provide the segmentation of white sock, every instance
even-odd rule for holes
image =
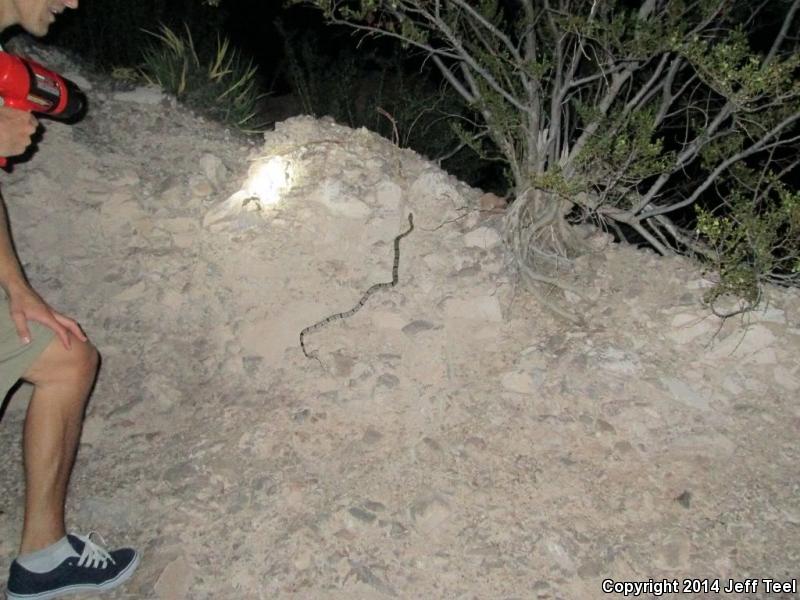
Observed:
[[[34,552],[21,555],[16,559],[17,563],[27,570],[36,573],[45,573],[51,571],[57,567],[66,559],[72,557],[79,557],[70,543],[66,536],[55,543],[43,549]]]

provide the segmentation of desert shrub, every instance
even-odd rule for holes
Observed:
[[[252,62],[244,59],[239,51],[232,47],[228,39],[217,36],[215,50],[204,57],[197,51],[191,31],[186,25],[184,35],[179,35],[166,25],[162,25],[159,32],[150,34],[157,40],[144,51],[142,71],[148,80],[159,84],[166,91],[191,108],[211,118],[245,130],[252,128],[261,94],[257,86],[256,69]]]
[[[697,231],[712,249],[707,256],[716,273],[716,284],[708,292],[705,299],[713,307],[716,300],[727,293],[745,301],[744,310],[756,306],[760,300],[762,285],[767,282],[785,285],[798,285],[800,281],[800,192],[791,189],[775,177],[761,177],[765,188],[757,199],[742,190],[733,190],[727,199],[712,209],[696,206],[697,218]]]
[[[506,237],[523,280],[546,291],[543,297],[556,311],[579,322],[551,293],[553,286],[581,294],[561,279],[571,257],[590,250],[569,224],[576,213],[618,232],[619,238],[648,245],[663,255],[690,253],[716,263],[720,269],[718,293],[739,292],[752,306],[764,281],[800,286],[796,191],[800,134],[800,39],[796,34],[800,13],[800,0],[751,3],[743,0],[686,2],[682,0],[511,2],[499,0],[432,2],[425,0],[286,0],[290,5],[315,6],[331,25],[349,27],[360,40],[391,40],[426,59],[479,116],[463,135],[504,162],[513,180],[514,198],[506,217]]]

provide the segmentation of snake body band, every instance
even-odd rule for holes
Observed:
[[[383,289],[393,288],[398,282],[399,263],[400,255],[400,240],[412,232],[414,228],[413,219],[413,214],[409,213],[408,217],[409,227],[406,231],[400,234],[394,238],[394,258],[391,282],[378,283],[371,286],[363,295],[356,305],[351,309],[347,311],[331,315],[320,321],[302,330],[299,336],[300,345],[304,354],[308,358],[316,358],[315,353],[309,353],[306,348],[304,339],[306,335],[323,327],[333,321],[349,318],[357,312],[376,291]]]

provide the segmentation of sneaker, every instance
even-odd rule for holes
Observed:
[[[139,553],[129,548],[118,549],[110,553],[104,548],[90,540],[91,533],[86,536],[69,534],[67,538],[75,553],[50,572],[34,573],[22,567],[16,560],[11,564],[7,590],[7,600],[46,600],[81,592],[101,592],[118,586],[131,577],[138,565],[140,558]]]

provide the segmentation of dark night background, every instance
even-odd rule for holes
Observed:
[[[442,113],[464,114],[465,108],[455,93],[442,84],[440,76],[421,59],[387,40],[368,39],[357,48],[358,39],[351,30],[326,25],[319,10],[306,7],[285,8],[280,0],[223,0],[219,7],[209,7],[199,0],[139,0],[135,2],[115,0],[82,0],[78,11],[66,11],[53,26],[47,40],[66,49],[100,69],[141,66],[143,49],[153,45],[154,39],[144,31],[156,32],[162,23],[181,33],[188,26],[200,54],[213,55],[218,35],[227,36],[239,51],[258,66],[259,87],[268,94],[263,103],[265,124],[297,114],[331,115],[339,122],[352,127],[365,126],[391,139],[392,124],[375,110],[379,106],[397,119],[402,145],[410,147],[433,160],[446,156],[461,143]],[[441,162],[442,167],[472,185],[504,195],[508,190],[501,163],[482,160],[467,147]],[[781,8],[769,5],[759,15],[759,23],[750,31],[752,45],[761,52],[767,49],[780,24]],[[302,102],[295,75],[299,66],[316,89],[305,98],[313,100],[313,108]],[[640,0],[625,1],[631,9],[639,6]],[[413,119],[422,112],[426,117],[418,122]],[[511,2],[505,7],[511,9],[516,3]]]
[[[66,11],[51,28],[47,41],[71,50],[99,67],[134,66],[141,62],[141,50],[154,40],[145,31],[158,31],[160,25],[164,24],[179,32],[188,26],[198,47],[208,51],[212,50],[218,34],[229,37],[236,47],[257,64],[263,82],[277,84],[274,93],[287,93],[290,85],[281,75],[285,69],[284,41],[275,23],[280,20],[290,34],[302,31],[313,32],[323,40],[332,37],[346,37],[344,33],[331,35],[330,27],[326,27],[318,11],[307,8],[284,9],[279,1],[237,0],[233,11],[224,1],[220,7],[205,6],[198,0],[176,0],[171,2],[152,0],[125,3],[114,0],[84,0],[77,11]]]
[[[390,120],[376,111],[378,106],[396,119],[403,147],[410,147],[433,160],[446,156],[462,144],[442,114],[464,112],[464,106],[454,92],[443,86],[437,73],[423,63],[421,56],[415,56],[386,40],[368,40],[357,47],[358,39],[351,30],[326,25],[319,10],[306,7],[283,8],[281,1],[245,0],[223,1],[219,7],[207,7],[199,0],[140,0],[134,3],[115,0],[82,0],[78,11],[66,11],[51,29],[46,41],[65,49],[98,69],[107,71],[119,67],[136,67],[142,65],[142,51],[156,40],[145,31],[158,32],[161,23],[180,33],[188,26],[200,55],[213,56],[219,34],[230,39],[242,55],[258,66],[259,87],[267,94],[263,102],[263,125],[297,114],[330,115],[338,122],[355,128],[364,126],[391,139],[393,129]],[[505,194],[506,185],[501,164],[482,160],[466,147],[441,162],[442,167],[472,185]],[[298,94],[296,75],[299,67],[313,87],[310,94]],[[422,112],[423,118],[414,120]]]

